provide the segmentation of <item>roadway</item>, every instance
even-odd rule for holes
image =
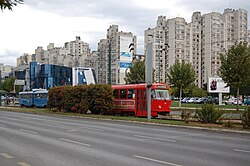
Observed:
[[[179,166],[249,166],[250,160],[250,134],[230,132],[194,129],[161,125],[154,125],[142,123],[134,123],[118,121],[94,119],[48,115],[39,115],[24,113],[0,111],[0,165],[5,166],[102,166],[153,166],[151,165]]]

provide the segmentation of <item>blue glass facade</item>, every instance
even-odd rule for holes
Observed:
[[[70,85],[72,85],[72,68],[68,67],[55,65],[51,64],[40,64],[36,62],[31,62],[30,65],[30,83],[31,89],[38,89],[36,88],[48,89],[55,86]]]

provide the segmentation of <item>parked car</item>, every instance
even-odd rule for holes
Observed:
[[[225,100],[225,105],[232,105],[235,99],[236,98],[232,98],[228,99],[226,102]]]
[[[187,100],[187,103],[195,103],[197,99],[198,98],[189,98],[191,99]]]
[[[203,97],[196,100],[197,105],[198,104],[204,104],[209,103],[210,99],[209,101],[209,98],[205,97]]]
[[[186,97],[180,101],[182,102],[180,103],[187,103],[190,98],[191,97]]]
[[[244,101],[244,105],[250,105],[250,96],[249,96],[245,98]]]
[[[233,105],[237,105],[237,99],[234,99],[233,104]],[[239,105],[242,105],[242,100],[239,99],[238,102],[239,100]]]
[[[213,98],[211,97],[208,97],[204,98],[204,99],[202,103],[205,104],[219,104],[219,100],[218,97]]]
[[[5,100],[7,98],[5,96],[1,96],[1,100]]]
[[[217,97],[213,98],[212,99],[212,104],[219,104],[219,98]]]

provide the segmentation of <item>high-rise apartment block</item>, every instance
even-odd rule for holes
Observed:
[[[99,67],[100,72],[97,72],[97,77],[98,83],[124,84],[125,84],[124,77],[125,79],[125,74],[128,70],[129,66],[133,65],[132,64],[133,58],[135,57],[136,47],[136,36],[135,36],[130,32],[126,32],[118,31],[118,25],[111,25],[107,31],[107,39],[103,39],[98,43],[99,65],[98,69]]]
[[[81,40],[79,36],[76,36],[76,40],[70,42],[66,42],[63,47],[56,47],[55,48],[54,43],[50,43],[47,47],[47,50],[43,49],[44,48],[40,46],[35,49],[35,54],[32,55],[26,54],[17,58],[17,66],[28,64],[31,62],[38,62],[44,64],[51,64],[63,66],[72,67],[84,66],[85,64],[85,59],[89,56],[90,52],[89,44],[82,41]]]
[[[32,55],[25,53],[23,55],[18,58],[17,59],[17,63],[16,61],[17,66],[24,65],[29,65],[30,62],[32,62]]]
[[[14,66],[6,65],[5,65],[2,63],[0,63],[0,74],[1,72],[0,76],[3,78],[8,77],[11,72],[13,72]]]
[[[220,54],[224,52],[237,42],[247,42],[249,39],[249,32],[247,28],[248,19],[247,16],[247,11],[243,9],[236,10],[230,9],[225,9],[223,14],[215,12],[208,13],[203,15],[199,12],[194,12],[192,16],[192,21],[188,24],[184,18],[177,17],[177,18],[168,19],[164,16],[159,16],[157,20],[157,24],[155,28],[149,29],[145,31],[145,46],[147,43],[147,37],[152,34],[153,38],[153,67],[155,71],[155,80],[159,82],[167,82],[167,74],[170,68],[175,62],[177,60],[183,60],[188,63],[192,64],[197,76],[196,83],[199,87],[203,87],[207,82],[208,77],[215,77],[220,75],[219,70],[221,64],[220,61]]]

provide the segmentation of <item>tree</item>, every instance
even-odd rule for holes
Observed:
[[[247,43],[244,43],[240,42],[240,43],[233,45],[225,54],[221,54],[221,65],[220,70],[222,79],[231,87],[233,87],[237,89],[237,110],[239,109],[239,105],[238,101],[240,88],[244,85],[249,83],[250,77],[250,53],[250,49],[247,45]]]
[[[129,84],[139,82],[145,82],[145,62],[143,61],[135,61],[129,68],[129,72],[127,72],[126,71],[125,76],[124,80],[126,81],[126,84]]]
[[[188,89],[188,93],[192,96],[198,97],[202,97],[207,96],[207,93],[204,89],[200,88],[194,84],[193,83],[191,84],[186,88]]]
[[[180,90],[179,93],[180,94],[179,107],[181,107],[181,103],[182,91],[192,83],[195,81],[196,77],[195,72],[191,64],[187,63],[186,64],[184,60],[183,59],[181,63],[177,60],[174,65],[170,67],[170,71],[168,75],[170,85],[174,85],[172,86]]]
[[[18,5],[16,4],[23,4],[23,0],[0,0],[0,6],[1,10],[3,10],[7,8],[7,9],[12,10],[13,7],[16,6]]]
[[[3,81],[2,87],[3,89],[4,90],[8,92],[10,92],[14,90],[14,86],[15,78],[14,77],[11,77],[6,79]]]

